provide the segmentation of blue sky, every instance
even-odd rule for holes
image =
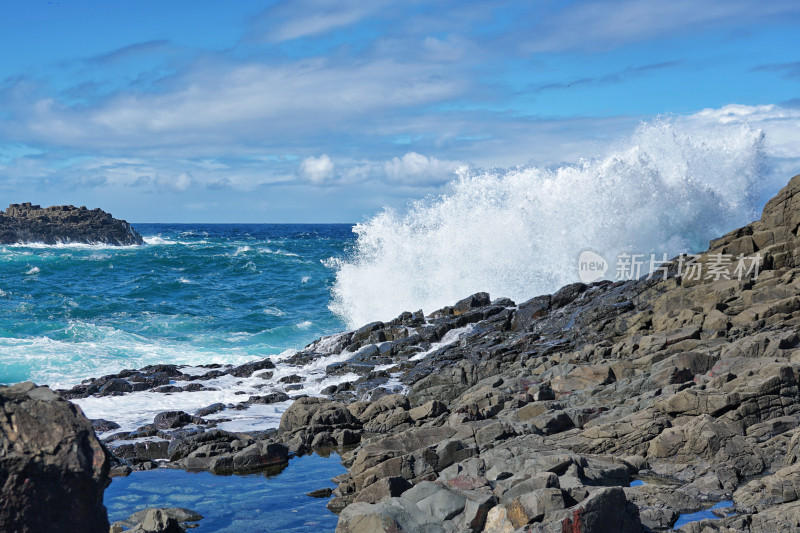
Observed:
[[[457,167],[502,168],[533,164],[551,166],[597,156],[643,121],[664,114],[715,123],[736,117],[768,132],[787,173],[800,159],[800,10],[792,0],[651,1],[419,2],[302,0],[293,2],[140,1],[136,2],[5,0],[0,13],[0,201],[99,206],[126,220],[144,222],[357,222],[381,208],[444,192]]]

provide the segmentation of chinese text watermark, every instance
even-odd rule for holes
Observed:
[[[762,256],[758,253],[750,256],[719,253],[707,254],[703,262],[700,254],[680,254],[675,261],[670,261],[666,254],[638,254],[620,253],[616,259],[613,279],[620,281],[634,280],[644,277],[648,280],[653,279],[666,279],[670,277],[677,277],[685,280],[708,281],[757,279],[763,260]],[[609,268],[609,263],[600,255],[592,251],[585,251],[580,254],[578,261],[578,271],[581,281],[588,283],[604,278]]]

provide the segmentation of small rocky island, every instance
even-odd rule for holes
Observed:
[[[0,210],[0,245],[38,243],[51,245],[67,243],[102,244],[120,246],[140,245],[144,244],[142,237],[126,221],[113,218],[111,214],[99,209],[90,210],[85,207],[76,207],[69,205],[43,208],[28,203],[10,205],[4,212]]]

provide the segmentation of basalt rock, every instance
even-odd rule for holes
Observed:
[[[4,212],[0,212],[0,244],[33,243],[54,244],[65,243],[103,244],[120,246],[145,244],[142,238],[126,221],[113,218],[110,214],[98,209],[89,210],[85,207],[63,206],[54,206],[45,208],[27,203],[10,205]]]
[[[9,387],[0,387],[0,436],[2,443],[0,458],[0,529],[19,533],[48,531],[73,532],[107,532],[109,528],[106,510],[103,504],[103,492],[108,482],[109,460],[105,450],[96,437],[91,423],[76,406],[60,398],[47,387],[37,387],[31,383],[22,383]]]

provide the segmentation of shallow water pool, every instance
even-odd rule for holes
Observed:
[[[346,471],[336,453],[326,457],[311,455],[292,459],[287,467],[277,475],[216,476],[207,472],[189,473],[181,470],[161,469],[132,473],[129,477],[115,478],[105,492],[105,502],[111,522],[122,520],[139,510],[149,507],[186,507],[204,515],[197,528],[189,531],[242,533],[259,532],[333,532],[336,526],[337,516],[326,509],[327,499],[310,498],[306,493],[316,489],[336,486],[330,479]]]
[[[721,518],[712,512],[713,510],[726,508],[735,506],[733,501],[721,501],[709,509],[693,513],[682,514],[672,528],[676,530],[688,523],[708,519],[718,519]]]

